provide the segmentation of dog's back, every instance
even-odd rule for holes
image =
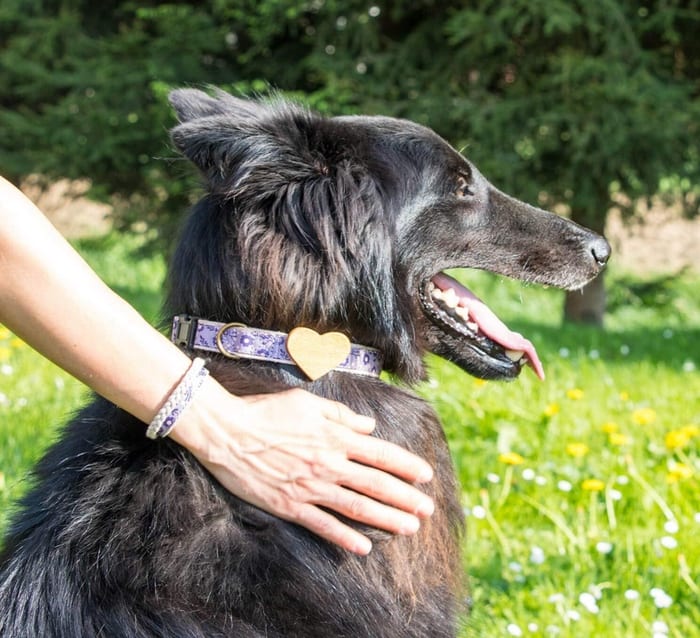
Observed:
[[[271,516],[231,496],[216,483],[189,454],[167,440],[152,443],[143,436],[143,424],[98,398],[70,423],[60,442],[52,448],[36,469],[36,485],[23,502],[23,508],[8,537],[0,577],[0,635],[7,638],[23,636],[188,637],[238,636],[242,637],[345,636],[349,637],[452,636],[455,631],[455,571],[459,571],[455,532],[458,525],[447,453],[437,421],[424,403],[398,389],[363,380],[346,389],[361,398],[359,408],[381,403],[381,431],[402,433],[394,439],[429,457],[442,472],[432,484],[449,494],[433,496],[446,500],[452,522],[444,521],[444,509],[416,538],[389,538],[375,532],[375,550],[367,557],[352,556],[323,542],[301,528]],[[269,391],[276,381],[261,382],[253,369],[238,377],[223,370],[219,378],[236,392]],[[345,396],[344,383],[325,382],[332,397]]]

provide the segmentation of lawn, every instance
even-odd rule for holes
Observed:
[[[562,294],[470,272],[467,283],[512,326],[536,343],[548,377],[541,383],[527,370],[515,383],[484,383],[433,357],[429,360],[433,378],[419,389],[438,409],[445,425],[462,486],[468,529],[465,556],[474,608],[465,625],[464,636],[514,636],[700,638],[700,545],[693,541],[700,533],[699,455],[700,417],[700,276],[639,280],[612,268],[608,274],[610,309],[605,330],[560,325]],[[56,432],[56,427],[87,397],[85,389],[0,326],[0,527],[6,523],[10,504],[23,490],[26,473]],[[156,321],[165,267],[162,258],[139,256],[137,238],[114,236],[79,244],[79,249],[102,276],[152,321]]]

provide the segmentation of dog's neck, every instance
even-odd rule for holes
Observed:
[[[288,333],[252,328],[239,323],[222,323],[185,315],[178,315],[173,318],[171,339],[175,344],[188,349],[221,354],[232,359],[249,359],[296,366],[302,370],[310,380],[314,380],[333,370],[364,376],[379,377],[382,370],[382,353],[377,349],[352,343],[339,333],[328,333],[320,335],[306,328],[298,328]]]

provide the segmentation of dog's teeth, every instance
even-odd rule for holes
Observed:
[[[444,292],[443,297],[443,301],[447,307],[453,309],[457,307],[459,299],[454,289],[450,288]]]
[[[436,300],[442,300],[444,299],[444,295],[443,291],[439,288],[436,287],[435,289],[431,291],[431,297]]]
[[[436,285],[431,281],[429,281],[428,286],[428,290],[431,294],[436,288]]]
[[[476,333],[478,330],[478,324],[474,322],[467,322],[467,327],[472,331]]]
[[[469,310],[463,306],[459,306],[454,309],[454,313],[465,322],[468,322],[469,318]]]
[[[524,355],[524,351],[514,350],[505,350],[506,355],[511,361],[516,362],[520,361]]]

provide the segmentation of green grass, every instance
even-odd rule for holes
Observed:
[[[11,504],[23,491],[27,472],[54,438],[59,427],[86,400],[88,393],[84,386],[38,354],[0,325],[0,528],[4,528],[11,509]],[[106,237],[80,242],[77,247],[94,269],[121,295],[132,303],[152,323],[157,323],[161,296],[161,287],[165,272],[165,261],[159,257],[144,257],[140,254],[141,238],[110,235]]]
[[[613,309],[605,330],[559,325],[561,294],[482,276],[474,287],[499,308],[502,318],[536,342],[548,376],[543,384],[526,371],[514,384],[484,383],[466,377],[453,367],[436,361],[433,381],[422,392],[434,399],[445,424],[462,485],[469,530],[466,551],[475,609],[464,635],[495,636],[653,636],[653,622],[665,622],[670,636],[700,636],[699,571],[700,495],[697,474],[700,419],[700,318],[699,279],[688,277],[672,282],[656,282],[660,299],[640,302],[634,293],[641,282],[614,276],[609,284]],[[592,594],[595,606],[581,604],[581,594]],[[664,596],[651,596],[659,588],[673,601],[666,608]]]
[[[548,378],[541,383],[527,370],[515,383],[484,383],[433,357],[429,360],[434,379],[419,389],[437,407],[447,430],[462,488],[469,531],[464,551],[475,609],[465,624],[464,636],[655,637],[693,638],[700,635],[700,514],[699,455],[700,415],[700,277],[686,274],[679,278],[642,281],[612,270],[609,274],[610,309],[605,331],[560,325],[562,294],[474,273],[467,283],[512,326],[537,344]],[[22,491],[26,472],[55,435],[57,424],[85,400],[85,389],[0,328],[0,526],[6,521],[9,505]],[[112,236],[78,246],[98,272],[150,319],[156,321],[164,266],[162,259],[137,257],[138,240]]]

